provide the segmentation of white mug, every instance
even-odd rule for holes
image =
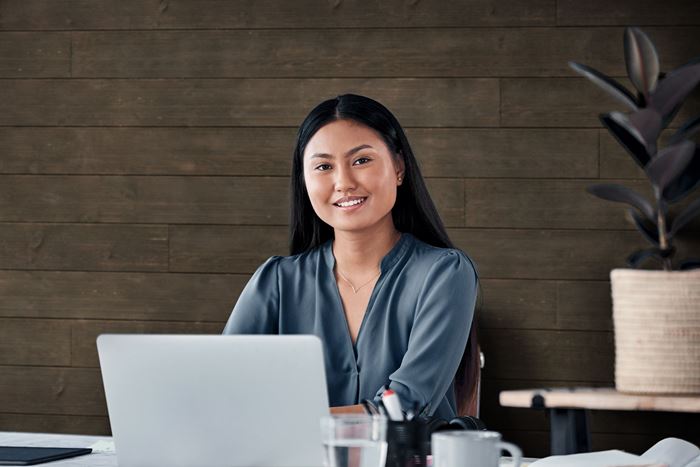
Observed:
[[[506,450],[513,458],[513,467],[520,467],[522,452],[518,447],[510,443],[502,442],[500,433],[492,431],[443,431],[433,433],[431,439],[431,447],[433,462],[433,467],[498,467],[501,450]]]

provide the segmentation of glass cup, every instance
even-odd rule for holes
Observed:
[[[387,422],[386,417],[355,414],[341,414],[321,418],[321,430],[325,454],[325,467],[384,467],[386,459],[387,444],[386,440]]]

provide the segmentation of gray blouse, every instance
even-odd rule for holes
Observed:
[[[224,329],[224,334],[313,334],[320,337],[324,345],[324,358],[330,406],[355,405],[366,399],[377,401],[386,384],[398,394],[405,410],[416,404],[430,414],[449,419],[456,415],[453,379],[467,341],[477,293],[477,273],[471,260],[460,250],[433,247],[404,232],[400,239],[381,261],[381,274],[373,290],[354,345],[351,339],[334,273],[335,259],[332,250],[332,240],[305,253],[287,257],[273,256],[260,266],[242,292]]]

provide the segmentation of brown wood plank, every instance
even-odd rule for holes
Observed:
[[[170,271],[179,272],[211,272],[252,273],[268,258],[273,255],[288,255],[288,233],[286,227],[244,227],[222,226],[182,226],[171,226],[169,247],[170,255]]]
[[[581,127],[600,128],[602,125],[598,119],[599,114],[616,110],[621,111],[623,106],[614,100],[596,86],[583,78],[522,78],[518,79],[504,78],[501,82],[502,101],[501,114],[501,125],[506,126],[529,127]],[[700,113],[700,89],[695,89],[670,126],[677,127],[685,120]]]
[[[3,155],[0,165],[0,173],[37,174],[134,174],[157,175],[243,175],[288,176],[291,170],[291,162],[296,130],[292,128],[42,128],[31,127],[27,128],[0,128],[0,151]]]
[[[634,227],[625,217],[626,205],[601,200],[585,191],[587,187],[599,181],[557,180],[465,179],[466,226],[471,227],[581,229],[633,229]],[[626,181],[622,183],[653,200],[648,183]]]
[[[675,26],[700,24],[700,5],[695,0],[672,0],[661,2],[657,0],[619,0],[612,2],[601,0],[593,0],[585,2],[580,2],[576,0],[557,0],[557,24],[569,26],[576,25],[626,25],[633,26],[656,25],[670,25]]]
[[[612,110],[619,109],[620,105],[610,97],[586,80],[575,78],[554,78],[546,79],[525,78],[521,79],[501,79],[502,105],[502,125],[507,126],[538,127],[582,127],[601,128],[598,115]]]
[[[280,225],[288,222],[289,203],[288,199],[289,183],[287,178],[259,177],[248,178],[236,177],[163,177],[115,176],[63,176],[5,175],[0,177],[0,222],[92,222],[155,223],[273,224]]]
[[[589,178],[598,176],[598,140],[595,130],[505,129],[465,129],[411,128],[406,131],[412,148],[421,165],[422,172],[427,176],[483,178],[503,177],[514,178]]]
[[[39,414],[107,416],[107,411],[100,372],[96,369],[76,368],[25,367],[20,366],[0,366],[0,413],[11,414]]]
[[[490,329],[590,330],[612,330],[611,316],[612,312],[609,283],[602,281],[579,281],[482,279],[482,306],[478,309],[479,328]]]
[[[0,175],[0,222],[77,222],[199,224],[286,225],[289,218],[289,179],[276,177],[198,177],[70,176]],[[454,179],[428,179],[428,187],[446,226],[464,226],[464,188],[462,180]]]
[[[150,273],[38,271],[0,271],[0,316],[10,317],[74,319],[78,318],[99,319],[220,322],[227,319],[241,291],[249,279],[249,275]]]
[[[4,0],[0,5],[0,29],[36,29],[41,30],[62,29],[145,29],[174,28],[178,29],[275,28],[361,27],[436,27],[554,25],[555,9],[554,0],[531,0],[526,5],[515,0],[462,0],[451,2],[427,1],[407,3],[400,0],[393,0],[369,4],[358,1],[347,1],[340,3],[321,3],[309,0],[290,2],[279,0],[268,1],[244,0],[225,2],[214,0],[172,0],[165,3],[144,2],[140,0],[123,0],[117,3],[106,0],[67,0],[59,4],[51,0]]]
[[[622,39],[622,28],[554,28],[425,29],[325,29],[299,30],[86,32],[73,34],[72,74],[77,77],[166,78],[194,77],[243,78],[266,77],[319,78],[348,77],[429,77],[572,76],[567,61],[588,58],[587,64],[614,76],[624,76],[626,71],[620,50]],[[691,44],[700,40],[700,28],[649,28],[648,32],[654,39],[661,56],[663,69],[675,68],[693,57]],[[597,44],[596,54],[590,54],[591,44]]]
[[[135,225],[86,225],[64,224],[0,224],[0,267],[4,269],[94,270],[129,271],[167,271],[168,260],[167,253],[168,236],[166,227]]]
[[[477,306],[477,316],[479,329],[514,329],[554,329],[557,321],[557,292],[557,281],[532,280],[482,279],[480,281],[481,289],[481,306]]]
[[[227,319],[242,289],[249,279],[249,275],[209,274],[80,272],[48,271],[0,271],[0,316],[17,318],[110,319],[149,321],[221,322]],[[482,279],[483,303],[479,316],[479,325],[483,328],[555,329],[566,330],[611,330],[610,286],[608,282]]]
[[[539,330],[500,329],[496,330],[481,330],[480,341],[487,363],[483,371],[484,378],[501,379],[514,379],[613,382],[614,349],[612,333],[592,331],[559,331]]]
[[[536,279],[607,280],[611,269],[623,266],[627,256],[639,248],[647,246],[637,231],[484,229],[448,229],[453,241],[476,260],[482,279]],[[287,254],[286,227],[186,226],[171,226],[170,257],[171,272],[212,272],[251,273],[270,256]],[[680,256],[699,251],[700,240],[692,238],[686,244],[679,243]]]
[[[464,226],[464,182],[460,179],[426,179],[426,183],[432,199],[445,226]]]
[[[624,266],[625,258],[637,249],[646,246],[640,235],[633,231],[536,230],[504,229],[450,229],[449,234],[458,247],[470,254],[477,264],[482,278],[519,279],[532,279],[607,280],[611,269]]]
[[[62,415],[8,414],[0,413],[0,431],[44,433],[80,434],[89,435],[110,435],[111,431],[108,417],[104,416],[80,416]]]
[[[557,281],[557,329],[582,329],[606,331],[612,329],[612,305],[610,283],[606,281]]]
[[[123,29],[153,27],[157,25],[159,4],[148,3],[137,0],[130,0],[116,3],[108,0],[71,0],[59,3],[49,0],[10,0],[0,2],[0,28],[6,30],[61,30],[84,29]]]
[[[57,78],[70,76],[71,64],[71,39],[69,34],[62,33],[1,32],[0,37],[0,78],[15,78],[24,77],[45,78],[50,77]]]
[[[100,334],[221,334],[225,323],[208,323],[194,322],[182,323],[143,321],[92,321],[82,320],[71,323],[72,333],[71,344],[72,366],[81,367],[92,367],[99,368],[100,365],[95,341]]]
[[[423,127],[494,126],[498,124],[499,87],[496,79],[445,78],[435,79],[230,79],[198,80],[194,79],[100,80],[4,80],[0,93],[5,111],[0,114],[0,125],[23,126],[239,126],[297,126],[311,109],[323,100],[344,93],[357,93],[375,98],[392,110],[403,125]]]
[[[57,320],[0,318],[0,365],[19,365],[66,366],[71,364],[70,342],[71,338],[71,329],[69,323]]]
[[[637,249],[649,247],[647,243],[637,231],[555,230],[480,229],[450,229],[448,233],[457,246],[470,254],[476,262],[482,278],[519,279],[539,279],[608,280],[610,270],[617,267],[625,267],[625,259]],[[676,246],[678,250],[676,260],[691,257],[697,257],[700,252],[700,237],[695,230],[690,229],[678,236]],[[644,266],[660,267],[655,262]]]
[[[0,174],[114,174],[177,175],[234,175],[289,176],[291,169],[291,160],[296,130],[292,128],[26,128],[0,127]],[[430,177],[482,177],[589,178],[598,176],[598,130],[553,130],[409,128],[406,132],[424,175]]]

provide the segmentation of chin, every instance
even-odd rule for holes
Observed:
[[[378,219],[370,220],[363,220],[359,219],[355,220],[351,220],[347,219],[337,220],[333,222],[327,222],[334,230],[348,232],[361,232],[372,229],[381,225],[382,223],[382,218]]]

